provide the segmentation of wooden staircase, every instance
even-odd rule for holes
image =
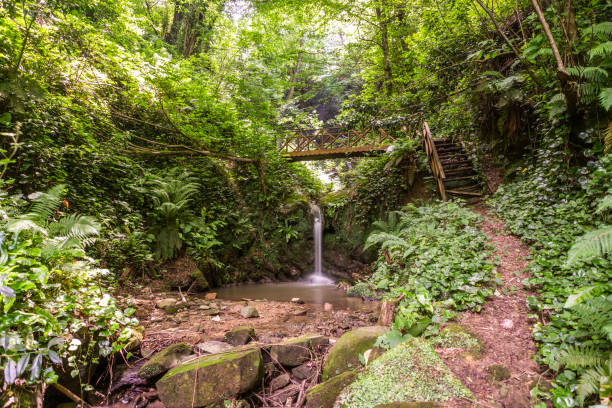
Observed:
[[[433,139],[428,125],[425,121],[423,125],[423,134],[426,152],[427,152],[434,177],[436,180],[442,199],[447,202],[449,195],[466,199],[470,202],[478,201],[483,194],[483,188],[474,169],[473,164],[463,146],[454,142],[448,138]]]

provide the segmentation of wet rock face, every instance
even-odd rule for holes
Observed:
[[[356,379],[357,371],[347,371],[311,388],[307,393],[305,408],[333,408],[336,400],[342,390],[352,383]]]
[[[167,408],[185,408],[213,406],[250,390],[260,383],[263,372],[263,359],[259,348],[242,348],[234,352],[205,356],[194,361],[179,366],[171,370],[162,378],[156,384],[160,399]]]
[[[284,366],[291,367],[296,367],[310,360],[314,352],[330,343],[327,337],[316,335],[308,335],[300,337],[287,340],[279,344],[272,345],[270,349],[270,354],[273,360]]]
[[[369,349],[371,349],[379,336],[387,332],[388,328],[381,326],[362,327],[361,328],[345,333],[330,350],[325,361],[322,378],[325,381],[334,376],[354,369],[361,366],[359,356]]]
[[[160,375],[177,366],[187,357],[193,353],[191,347],[183,343],[177,343],[163,350],[155,355],[146,363],[142,366],[138,372],[138,375],[142,378],[152,378]]]
[[[253,339],[255,338],[255,331],[253,328],[245,326],[239,326],[228,332],[224,336],[224,340],[225,342],[235,346],[245,345]]]

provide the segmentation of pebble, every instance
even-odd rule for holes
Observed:
[[[303,300],[298,297],[294,297],[296,298],[292,298],[291,301],[293,303],[299,304],[303,304],[304,302]]]
[[[505,319],[501,324],[502,327],[506,329],[511,329],[515,326],[514,325],[513,321],[509,319]]]
[[[324,304],[324,309],[326,312],[330,312],[333,311],[334,308],[332,304],[327,302],[325,303]]]
[[[217,295],[216,293],[208,293],[205,295],[205,299],[208,300],[212,300],[216,299]]]

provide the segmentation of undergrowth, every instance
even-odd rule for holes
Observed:
[[[487,297],[493,294],[492,284],[497,279],[494,266],[491,260],[492,248],[487,242],[487,237],[477,228],[481,220],[477,214],[457,203],[447,202],[418,207],[411,205],[404,207],[402,211],[390,213],[388,221],[374,223],[375,231],[367,238],[366,247],[376,246],[380,248],[373,275],[365,281],[359,283],[349,289],[349,294],[372,297],[401,298],[394,327],[415,336],[453,317],[453,311],[473,310],[480,311]]]
[[[532,331],[539,347],[537,361],[550,366],[555,375],[550,392],[534,389],[531,394],[536,398],[551,399],[556,407],[571,407],[605,400],[606,387],[610,391],[610,354],[612,350],[612,275],[612,263],[609,253],[568,261],[568,254],[575,242],[581,242],[580,237],[604,225],[607,217],[604,211],[596,212],[596,208],[606,194],[612,193],[612,157],[608,155],[583,167],[566,168],[561,157],[552,158],[542,150],[548,161],[548,166],[523,168],[516,182],[501,187],[490,202],[492,209],[505,220],[508,229],[531,245],[533,258],[530,264],[530,277],[522,283],[537,294],[528,298],[528,306],[534,313],[531,317],[539,320]]]

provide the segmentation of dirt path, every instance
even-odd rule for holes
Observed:
[[[520,282],[526,277],[529,250],[519,239],[503,232],[503,224],[489,215],[486,208],[477,207],[473,210],[484,217],[484,222],[481,229],[490,239],[491,243],[496,249],[494,256],[500,256],[500,265],[496,267],[503,283],[503,288],[498,288],[499,296],[493,296],[485,305],[481,313],[464,313],[459,322],[481,341],[481,354],[475,357],[466,354],[459,349],[446,349],[438,350],[446,359],[445,361],[449,367],[473,393],[479,404],[486,407],[515,408],[529,407],[529,384],[537,375],[537,365],[530,357],[536,352],[527,316],[528,310],[524,302],[529,295]],[[509,377],[497,380],[491,379],[490,366],[501,365],[509,369]]]

